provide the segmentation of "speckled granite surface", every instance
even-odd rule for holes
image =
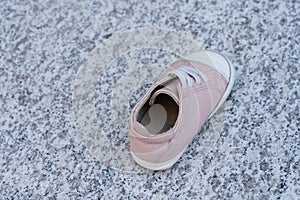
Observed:
[[[0,130],[0,199],[41,199],[45,198],[60,199],[177,199],[300,199],[300,85],[299,57],[300,53],[300,2],[291,0],[283,1],[180,1],[163,3],[135,1],[128,3],[116,1],[57,1],[0,1]],[[95,93],[90,97],[94,103],[93,112],[97,118],[92,125],[95,130],[107,131],[108,135],[83,135],[78,124],[78,98],[74,84],[84,66],[101,47],[110,43],[117,33],[135,30],[142,27],[170,30],[177,34],[186,34],[194,40],[200,48],[216,50],[228,56],[237,70],[237,79],[231,95],[221,111],[209,121],[178,163],[170,170],[155,173],[140,168],[127,158],[126,146],[128,142],[125,136],[123,117],[152,80],[150,66],[159,69],[178,57],[178,49],[166,51],[152,46],[133,50],[122,54],[112,55],[106,52],[106,61],[111,63],[98,72],[101,76],[94,79]],[[134,79],[134,73],[139,73],[148,79],[127,96],[128,103],[121,112],[114,110],[119,101],[123,104],[124,98],[116,97],[116,91],[122,92],[123,83],[131,83]],[[115,148],[112,152],[91,151],[92,144],[87,141],[87,137],[101,143],[101,137],[111,137],[115,146],[124,148],[124,158]],[[205,133],[214,133],[219,130],[217,142],[202,155],[201,141],[205,140]],[[113,119],[102,116],[105,112],[112,113]],[[106,111],[102,107],[107,103],[112,106]],[[119,47],[115,46],[114,53],[118,52]],[[123,160],[127,166],[122,165]]]

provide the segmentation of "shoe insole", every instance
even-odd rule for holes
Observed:
[[[141,123],[143,124],[150,134],[157,134],[161,132],[165,125],[167,120],[167,112],[163,106],[159,104],[153,104],[147,111],[142,119]]]

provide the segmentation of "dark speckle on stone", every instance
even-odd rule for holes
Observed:
[[[103,38],[106,39],[110,38],[112,35],[112,33],[110,33],[105,35],[104,34]]]
[[[264,162],[260,163],[260,169],[263,171],[267,171],[269,167],[269,164],[267,162]]]

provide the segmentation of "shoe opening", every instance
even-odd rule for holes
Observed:
[[[138,113],[137,117],[137,121],[141,124],[147,129],[150,134],[160,134],[165,132],[172,128],[175,124],[177,120],[179,110],[179,106],[178,105],[171,96],[161,93],[156,98],[153,105],[149,105],[149,100],[144,104]]]

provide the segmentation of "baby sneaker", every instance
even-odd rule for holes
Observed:
[[[130,148],[133,159],[140,165],[151,170],[163,170],[172,167],[179,159],[203,125],[220,107],[224,103],[232,88],[234,81],[234,69],[228,59],[218,53],[211,51],[199,51],[186,56],[172,64],[170,66],[164,74],[146,93],[135,106],[131,113],[129,125]]]

